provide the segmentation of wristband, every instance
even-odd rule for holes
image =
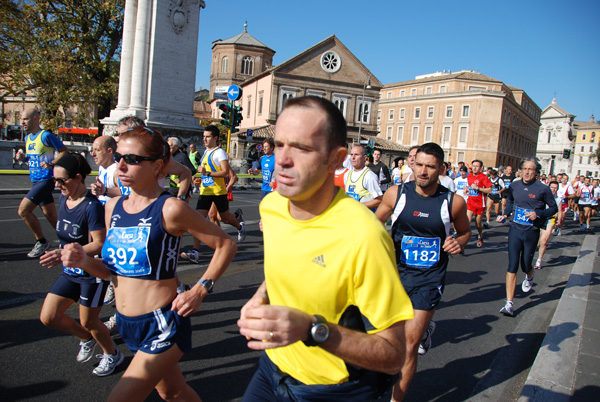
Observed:
[[[105,191],[103,195],[106,196],[107,196],[108,190],[107,186],[106,188],[105,186]]]

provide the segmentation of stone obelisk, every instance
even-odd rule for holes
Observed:
[[[165,135],[178,135],[184,137],[199,133],[202,129],[193,114],[200,9],[205,7],[204,0],[126,0],[120,70],[118,101],[116,108],[101,122],[105,125],[104,134],[113,134],[116,130],[116,123],[122,117],[134,115],[140,118],[149,126],[157,128]]]

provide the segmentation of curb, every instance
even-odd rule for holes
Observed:
[[[592,275],[591,269],[593,265],[596,252],[597,237],[593,235],[586,235],[582,244],[577,260],[574,265],[547,332],[526,380],[520,396],[517,402],[568,402],[575,391],[576,370],[582,335]]]

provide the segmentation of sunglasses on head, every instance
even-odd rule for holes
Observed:
[[[117,152],[114,152],[114,161],[119,163],[122,158],[124,160],[126,164],[131,165],[135,165],[140,163],[143,161],[155,161],[159,158],[155,158],[143,156],[132,154],[127,154],[123,155]]]
[[[54,177],[53,179],[55,183],[57,183],[62,186],[64,186],[67,181],[71,179],[72,178],[65,178],[67,179],[59,178]]]

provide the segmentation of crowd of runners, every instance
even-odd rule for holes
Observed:
[[[418,356],[428,353],[436,326],[432,318],[442,298],[450,255],[463,253],[472,236],[471,223],[474,219],[476,247],[486,247],[485,232],[505,223],[509,225],[505,300],[499,313],[513,317],[518,268],[525,274],[520,289],[527,294],[534,284],[534,269],[542,269],[549,238],[562,235],[570,218],[578,222],[580,231],[590,231],[600,196],[599,180],[581,176],[545,175],[535,157],[524,158],[518,167],[486,168],[480,159],[450,167],[439,144],[428,143],[410,148],[407,159],[398,158],[391,170],[382,161],[382,151],[357,145],[348,150],[345,119],[333,104],[318,97],[291,98],[277,121],[274,137],[263,141],[264,154],[247,173],[262,175],[260,214],[264,241],[265,281],[242,309],[238,325],[250,348],[265,351],[243,400],[302,401],[325,395],[332,401],[368,401],[390,393],[393,401],[402,401],[416,372]],[[85,158],[71,152],[53,134],[41,128],[37,109],[24,112],[24,126],[29,132],[26,146],[33,186],[18,211],[37,239],[29,255],[47,267],[62,266],[62,273],[48,293],[41,314],[42,323],[79,339],[78,363],[91,360],[98,345],[104,350],[94,375],[110,375],[125,359],[111,339],[120,336],[134,355],[109,400],[143,400],[155,388],[164,400],[201,400],[194,389],[187,385],[177,362],[191,347],[190,315],[196,313],[237,252],[236,243],[217,226],[222,221],[238,229],[237,242],[245,241],[246,230],[241,209],[230,214],[228,197],[237,178],[219,141],[219,130],[211,125],[204,132],[205,153],[200,156],[195,147],[184,153],[180,139],[166,138],[131,115],[119,121],[118,137],[100,137],[94,141],[93,156],[100,169],[96,182],[85,185],[91,169]],[[195,285],[180,283],[175,270],[181,261],[198,262],[201,245],[215,249],[209,266]],[[52,251],[32,210],[39,205],[58,235],[61,247]],[[117,313],[104,324],[98,319],[103,303],[116,303]],[[181,236],[187,232],[195,238],[192,251],[181,253]],[[79,303],[80,322],[63,313],[72,303]],[[54,186],[61,191],[58,214],[51,195]],[[200,193],[195,209],[187,204],[195,191]]]

